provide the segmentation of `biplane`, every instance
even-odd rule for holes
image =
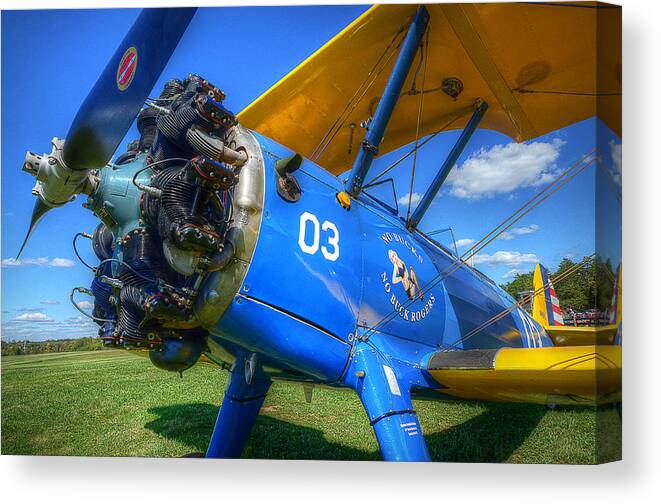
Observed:
[[[54,138],[51,154],[27,153],[22,169],[36,177],[36,201],[26,241],[43,215],[82,194],[88,196],[84,206],[102,221],[88,237],[98,258],[91,287],[76,287],[71,295],[90,294],[94,302],[93,318],[106,345],[143,353],[158,367],[179,373],[202,361],[227,369],[230,377],[206,457],[239,457],[273,380],[351,389],[359,395],[385,460],[430,460],[412,398],[416,396],[544,403],[597,404],[621,401],[621,347],[614,345],[556,346],[548,331],[491,280],[467,263],[468,258],[517,221],[515,215],[459,257],[420,230],[418,225],[477,127],[496,130],[520,143],[595,115],[620,135],[621,81],[620,8],[594,2],[568,3],[381,5],[372,7],[235,116],[223,105],[224,91],[197,74],[170,80],[154,99],[151,91],[196,9],[144,9],[81,106],[64,140]],[[365,191],[365,179],[375,158],[411,143],[415,153],[427,136],[458,128],[463,131],[416,208],[405,218]],[[545,199],[596,158],[589,152],[535,197]],[[140,135],[124,152],[112,158],[136,117]]]

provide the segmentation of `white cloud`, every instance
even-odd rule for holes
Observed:
[[[40,312],[27,312],[22,314],[15,318],[16,321],[37,322],[48,322],[53,320],[44,313]]]
[[[60,303],[59,301],[55,300],[54,300],[47,299],[43,300],[39,303],[46,305],[59,305]]]
[[[539,262],[539,258],[535,254],[529,253],[523,253],[516,251],[499,251],[491,255],[489,254],[476,254],[473,258],[475,264],[486,264],[492,266],[500,265],[515,266],[522,264],[530,264]]]
[[[75,262],[69,259],[56,257],[50,262],[50,266],[54,267],[63,268],[70,268],[74,266],[75,266]]]
[[[419,203],[422,198],[422,194],[414,191],[411,197],[411,206],[414,206]],[[399,205],[403,205],[408,206],[409,198],[410,193],[405,194],[407,195],[402,196],[397,200]]]
[[[529,272],[529,271],[522,269],[518,269],[514,268],[505,273],[503,276],[504,279],[513,279],[519,274],[524,274]]]
[[[557,169],[555,163],[559,156],[561,147],[566,143],[562,140],[557,138],[550,142],[512,143],[504,145],[496,145],[487,150],[483,148],[474,153],[460,166],[456,167],[450,174],[447,179],[452,195],[460,198],[473,199],[484,197],[492,197],[499,194],[510,193],[521,188],[541,186],[550,182],[557,176]]]
[[[84,309],[92,309],[94,306],[92,302],[88,301],[82,301],[77,303],[79,308]]]
[[[509,231],[506,231],[499,235],[499,239],[506,240],[510,240],[517,236],[531,234],[540,230],[540,226],[536,224],[530,224],[532,225],[511,228]]]
[[[65,319],[63,323],[69,326],[85,327],[90,326],[95,326],[95,324],[90,318],[83,316],[76,316],[74,317],[70,317]],[[85,301],[79,304],[79,306],[84,303],[89,303]]]
[[[612,165],[611,171],[613,179],[618,186],[621,186],[622,182],[622,144],[611,140],[610,145]]]
[[[473,239],[468,238],[464,238],[462,239],[456,240],[456,244],[457,248],[459,248],[470,247],[476,243],[477,242]]]
[[[24,267],[31,266],[63,268],[71,268],[75,266],[74,261],[66,258],[55,257],[52,260],[47,257],[41,257],[37,258],[27,258],[23,259],[9,258],[2,260],[2,267]]]
[[[2,338],[7,341],[12,340],[20,340],[41,341],[49,339],[61,339],[87,337],[95,337],[98,332],[98,325],[86,317],[71,317],[61,321],[46,317],[43,313],[38,315],[32,313],[28,314],[24,314],[16,318],[2,321]]]

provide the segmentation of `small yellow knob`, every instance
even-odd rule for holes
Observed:
[[[338,201],[343,208],[347,210],[349,210],[351,206],[351,200],[349,194],[344,191],[340,191],[342,192],[337,193],[336,197]]]

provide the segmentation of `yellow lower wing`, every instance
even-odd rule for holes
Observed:
[[[604,326],[591,327],[559,326],[543,326],[546,331],[553,340],[556,346],[574,346],[597,345],[612,345],[618,329],[617,323]]]
[[[543,404],[576,404],[591,405],[621,401],[621,346],[605,345],[589,345],[540,348],[505,348],[494,350],[470,350],[446,352],[438,352],[431,357],[427,370],[439,384],[439,392],[461,398],[505,402],[521,402]]]

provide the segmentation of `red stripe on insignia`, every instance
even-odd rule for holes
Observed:
[[[131,63],[129,67],[125,70],[119,81],[121,85],[127,84],[126,83],[131,77],[135,68],[135,57],[131,58]]]

